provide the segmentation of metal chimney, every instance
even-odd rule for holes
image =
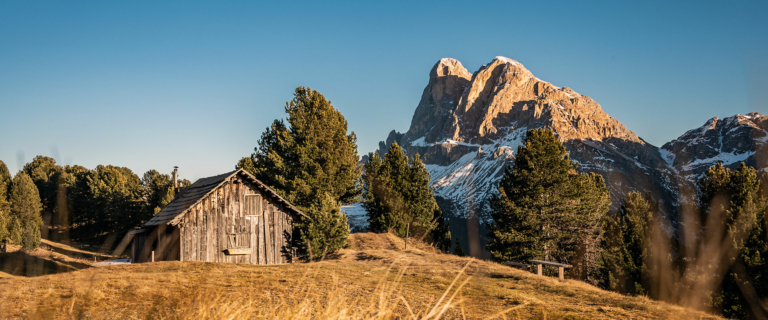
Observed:
[[[174,166],[173,175],[172,174],[173,178],[172,176],[173,181],[173,185],[174,189],[178,189],[178,166]]]

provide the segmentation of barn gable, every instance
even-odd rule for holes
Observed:
[[[145,226],[155,226],[163,224],[176,225],[187,211],[193,207],[235,175],[239,175],[244,179],[252,183],[259,189],[272,197],[279,203],[283,204],[290,211],[297,215],[305,217],[307,216],[271,189],[242,168],[231,172],[211,177],[199,179],[176,196],[174,200],[170,203],[151,219],[145,223]]]
[[[294,246],[292,239],[294,221],[307,216],[246,171],[241,169],[208,178],[200,179],[180,192],[175,199],[145,224],[145,229],[135,231],[132,253],[135,262],[173,260],[263,264],[279,264],[293,261]]]

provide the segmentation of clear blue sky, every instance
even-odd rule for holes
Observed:
[[[357,133],[360,155],[373,151],[392,129],[406,131],[434,63],[444,56],[458,59],[472,72],[499,54],[520,61],[539,78],[593,97],[611,115],[657,147],[712,118],[754,111],[768,113],[768,1],[563,2],[523,1],[484,2],[356,1],[330,3],[229,1],[117,1],[87,2],[1,1],[0,6],[0,157],[13,173],[37,154],[53,156],[60,164],[79,164],[91,168],[101,163],[128,167],[138,174],[153,168],[167,173],[178,164],[182,176],[191,180],[231,170],[238,159],[251,153],[264,129],[275,119],[284,117],[284,106],[296,86],[308,86],[323,93],[349,120],[349,128]]]

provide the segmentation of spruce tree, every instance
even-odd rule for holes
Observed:
[[[298,228],[306,231],[299,234],[298,243],[310,244],[318,240],[307,238],[316,236],[332,237],[332,235],[348,233],[348,225],[337,223],[330,225],[344,230],[337,230],[321,225],[320,221],[338,221],[325,219],[325,216],[313,217],[311,207],[318,207],[317,201],[325,199],[325,193],[332,198],[334,202],[345,204],[358,202],[361,191],[359,179],[361,170],[354,131],[348,134],[347,121],[322,94],[309,88],[299,87],[295,91],[293,99],[286,103],[287,125],[281,120],[276,120],[262,135],[254,154],[249,158],[242,158],[237,167],[247,170],[300,209],[306,211],[311,220],[319,220],[314,222],[298,221]],[[316,228],[313,232],[309,227]],[[335,249],[335,245],[328,248]]]
[[[458,237],[456,237],[455,240],[455,247],[453,253],[453,254],[458,256],[463,257],[466,255],[463,249]]]
[[[383,232],[390,231],[402,237],[408,233],[432,243],[440,249],[446,251],[451,247],[451,237],[444,217],[434,198],[433,190],[429,185],[430,175],[421,161],[419,155],[415,155],[410,164],[407,156],[400,146],[395,141],[382,159],[377,152],[370,154],[368,163],[365,163],[363,205],[369,218],[369,228],[375,232]]]
[[[345,246],[349,233],[349,228],[346,214],[340,210],[341,205],[330,194],[324,194],[315,201],[305,213],[313,219],[303,222],[298,225],[300,235],[305,241],[301,243],[302,249],[308,253],[308,258],[315,260],[321,260],[325,258],[327,254],[332,253]]]
[[[765,299],[768,295],[768,234],[766,230],[766,199],[759,194],[759,181],[757,177],[757,171],[742,162],[738,170],[732,171],[719,163],[708,169],[698,182],[700,209],[702,220],[702,236],[710,240],[715,236],[720,235],[715,243],[724,243],[727,247],[722,249],[736,252],[735,258],[719,261],[727,271],[719,287],[713,292],[708,293],[711,306],[731,318],[759,318],[768,316],[768,311],[758,303],[751,304],[742,288],[753,288],[757,300]]]
[[[651,279],[647,262],[650,254],[650,243],[649,239],[653,216],[649,199],[644,198],[637,190],[629,193],[616,214],[611,216],[606,216],[603,221],[603,228],[604,232],[601,244],[602,250],[600,260],[601,286],[608,289],[619,292],[640,295],[645,294],[648,290]]]
[[[498,189],[499,193],[492,196],[490,200],[491,216],[494,222],[489,226],[491,241],[486,245],[496,260],[523,262],[535,259],[575,264],[574,273],[577,277],[588,280],[596,270],[596,255],[599,230],[599,219],[607,212],[610,201],[610,195],[601,176],[596,174],[577,174],[578,164],[570,159],[564,147],[551,131],[544,129],[528,130],[525,140],[518,148],[513,166],[506,168]]]
[[[0,253],[7,251],[7,244],[10,240],[10,230],[9,230],[11,222],[10,209],[9,194],[11,182],[11,177],[8,169],[4,162],[0,161]]]
[[[140,226],[153,216],[153,210],[147,208],[144,198],[144,191],[142,187],[140,178],[129,169],[122,167],[100,165],[87,176],[89,211],[87,215],[88,233],[93,241],[102,241],[114,235],[118,240],[128,231]]]
[[[38,190],[31,178],[25,172],[21,171],[12,180],[10,196],[11,208],[11,225],[10,232],[12,241],[17,244],[21,245],[24,249],[31,250],[37,248],[40,244],[41,229],[43,225],[41,214],[42,206]]]
[[[38,155],[31,162],[26,164],[22,169],[33,181],[39,192],[42,205],[43,214],[53,215],[57,213],[57,208],[59,192],[58,191],[59,179],[63,171],[62,167],[58,166],[53,158],[44,156]],[[56,218],[51,221],[57,221]]]
[[[148,171],[142,176],[141,183],[144,190],[145,197],[147,204],[147,208],[156,214],[169,203],[173,200],[175,193],[171,175],[162,174],[153,169]]]

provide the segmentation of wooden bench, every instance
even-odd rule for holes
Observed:
[[[529,265],[521,263],[510,261],[505,261],[505,264],[509,265],[509,266],[521,268],[526,268],[526,270],[529,266]]]
[[[552,266],[553,267],[557,267],[559,272],[559,278],[560,280],[564,280],[564,268],[570,268],[573,266],[572,265],[557,263],[548,261],[536,260],[530,260],[528,261],[536,265],[537,265],[537,273],[540,277],[542,274],[542,265]]]

